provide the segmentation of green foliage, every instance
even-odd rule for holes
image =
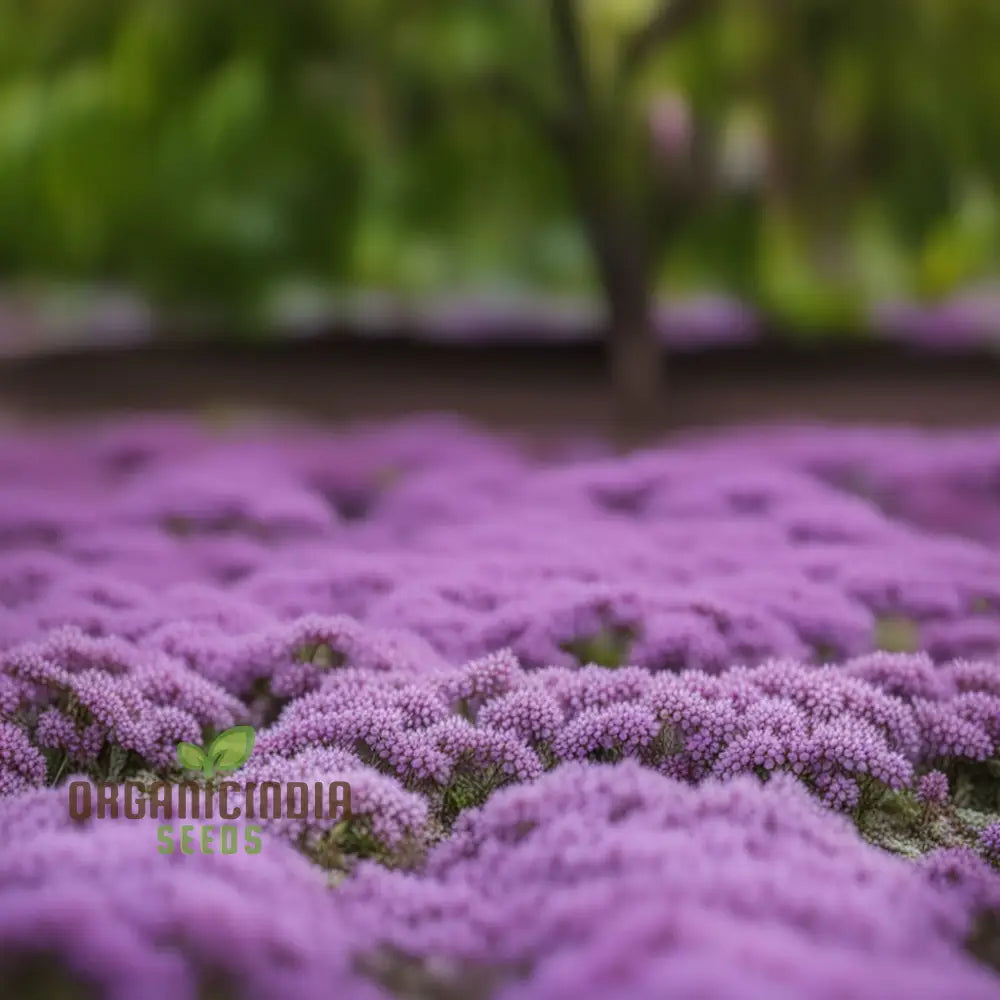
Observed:
[[[516,981],[528,973],[528,968],[494,966],[455,960],[444,961],[437,959],[433,961],[409,955],[387,946],[381,946],[371,952],[359,955],[356,960],[356,970],[380,985],[390,996],[412,1000],[491,1000],[508,980]]]
[[[296,662],[311,664],[326,669],[336,668],[343,665],[346,661],[346,657],[341,651],[333,649],[328,642],[308,642],[303,644],[294,651],[293,657]]]
[[[65,750],[52,748],[43,748],[41,752],[46,762],[46,780],[49,785],[58,785],[69,773],[84,773],[94,780],[100,782],[118,782],[133,780],[147,773],[148,762],[134,751],[127,750],[115,744],[105,743],[95,759],[84,766],[74,760]]]
[[[168,323],[192,316],[253,330],[286,288],[377,286],[414,294],[464,286],[586,292],[595,275],[567,181],[523,103],[494,84],[502,72],[510,91],[545,109],[560,97],[548,3],[537,0],[445,0],[401,7],[383,0],[307,0],[289,5],[211,0],[0,0],[0,267],[8,278],[97,281],[136,287],[158,304]],[[804,330],[855,329],[868,302],[897,294],[938,297],[992,273],[1000,257],[1000,120],[994,111],[1000,98],[1000,6],[975,0],[884,0],[878,4],[722,2],[651,56],[625,88],[617,87],[623,46],[654,12],[658,0],[578,0],[590,77],[620,149],[607,178],[632,198],[658,185],[666,192],[654,272],[665,291],[723,287],[753,299],[785,323]],[[709,158],[715,183],[707,199],[696,196],[684,154],[650,155],[649,112],[663,94],[677,96]]]
[[[953,798],[958,806],[981,812],[1000,814],[1000,759],[995,757],[984,761],[956,760],[948,769],[948,776],[953,790]]]
[[[0,995],[19,998],[19,1000],[97,1000],[101,993],[96,987],[85,981],[76,973],[68,969],[60,956],[26,951],[18,953],[5,954],[0,962]]]
[[[994,759],[985,762],[955,761],[948,768],[951,793],[947,802],[940,804],[922,802],[911,789],[894,791],[876,783],[870,785],[854,817],[860,833],[872,843],[906,857],[918,857],[938,848],[955,847],[975,848],[980,831],[1000,817],[1000,762]]]
[[[0,5],[0,34],[19,40],[0,80],[0,221],[0,260],[23,272],[113,279],[142,288],[165,304],[222,302],[238,310],[289,262],[323,277],[349,253],[358,165],[347,138],[352,125],[309,75],[334,46],[334,29],[322,4],[253,8],[223,0],[142,0],[131,5],[43,1],[30,7],[9,1]],[[87,9],[95,21],[78,32]],[[323,190],[321,212],[312,198]]]
[[[458,767],[448,786],[442,791],[437,817],[445,827],[450,827],[461,812],[484,804],[492,792],[505,783],[505,777],[497,766],[478,769],[473,767]]]
[[[353,859],[376,858],[383,861],[387,860],[385,850],[372,833],[367,817],[359,816],[342,820],[321,836],[301,845],[305,852],[315,863],[329,870],[349,870]]]
[[[896,653],[910,653],[915,652],[920,648],[919,633],[916,623],[909,619],[901,616],[890,615],[879,618],[876,623],[875,636],[875,645],[880,650]]]
[[[363,814],[357,814],[341,821],[318,836],[312,835],[304,836],[298,846],[304,854],[330,874],[332,884],[337,884],[340,879],[351,871],[359,860],[373,859],[385,867],[411,870],[421,865],[430,841],[428,836],[414,836],[390,847],[376,836],[372,830],[370,817]]]
[[[606,626],[592,636],[574,639],[561,644],[561,648],[576,658],[581,665],[593,664],[610,669],[615,669],[625,664],[636,635],[632,628],[623,626]]]
[[[906,857],[916,858],[937,848],[974,846],[978,830],[985,824],[982,815],[959,807],[953,801],[941,807],[929,807],[919,801],[911,791],[893,791],[883,788],[878,795],[872,797],[866,808],[860,809],[855,817],[859,830],[866,839],[880,847]]]

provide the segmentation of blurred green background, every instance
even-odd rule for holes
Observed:
[[[569,296],[593,292],[596,280],[563,171],[524,110],[495,87],[497,74],[535,101],[555,92],[550,23],[543,0],[263,0],[0,0],[0,279],[7,290],[61,285],[135,290],[163,316],[211,316],[229,328],[251,334],[277,311],[347,291],[386,290],[406,296],[477,292]],[[652,163],[675,196],[669,235],[653,263],[657,292],[670,297],[725,291],[799,329],[855,329],[873,305],[887,299],[935,301],[1000,274],[1000,2],[958,0],[706,0],[700,17],[648,60],[628,93],[629,112],[647,126]],[[610,79],[622,43],[659,6],[651,0],[578,0],[589,69],[595,81]],[[694,149],[708,150],[712,188],[701,192]]]

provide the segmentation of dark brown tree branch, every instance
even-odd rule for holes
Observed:
[[[624,81],[630,79],[641,70],[645,62],[656,49],[670,41],[707,12],[716,0],[664,0],[646,24],[633,34],[624,44],[621,62],[621,75]]]
[[[576,0],[551,0],[551,14],[553,31],[557,52],[557,59],[572,112],[579,125],[589,123],[593,112],[592,99],[581,34]]]

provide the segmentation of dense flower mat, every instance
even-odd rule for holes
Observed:
[[[304,429],[214,432],[173,419],[50,431],[8,430],[0,447],[0,996],[40,998],[514,998],[1000,998],[1000,476],[1000,434],[779,428],[691,438],[621,459],[581,446],[545,452],[434,418],[333,434]],[[266,819],[260,854],[158,854],[156,819],[71,819],[66,783],[179,780],[176,746],[246,722],[257,728],[256,746],[239,779],[350,783],[352,818]]]

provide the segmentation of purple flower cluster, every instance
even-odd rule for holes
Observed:
[[[75,824],[66,817],[61,789],[0,800],[0,835],[7,846],[0,864],[0,984],[8,996],[44,958],[47,982],[108,997],[190,1000],[208,993],[272,1000],[285,997],[390,1000],[409,982],[434,995],[489,996],[498,1000],[670,995],[681,999],[771,997],[997,998],[1000,982],[961,951],[969,923],[968,900],[997,890],[973,856],[935,857],[925,871],[865,844],[848,823],[825,810],[786,777],[762,785],[750,776],[694,789],[631,762],[619,765],[568,764],[539,780],[497,792],[483,808],[460,818],[450,838],[431,850],[420,872],[398,872],[367,861],[334,891],[283,839],[269,840],[259,855],[154,854],[156,820],[101,820]]]
[[[36,747],[32,745],[24,730],[8,722],[0,721],[0,798],[13,795],[44,783],[46,770],[45,759]]]
[[[917,790],[919,798],[928,805],[935,806],[943,805],[948,800],[949,786],[947,775],[939,771],[933,769],[920,777],[917,784]]]
[[[342,670],[329,673],[315,692],[292,701],[259,742],[264,752],[291,756],[317,744],[354,753],[415,787],[446,786],[464,769],[499,768],[498,780],[531,780],[546,765],[575,760],[601,761],[632,757],[659,771],[689,781],[785,771],[798,777],[835,808],[851,811],[872,783],[899,790],[915,782],[915,768],[987,760],[1000,749],[1000,698],[995,665],[962,662],[936,665],[921,655],[880,654],[826,667],[775,660],[753,668],[735,667],[718,676],[700,671],[653,673],[636,667],[610,671],[598,667],[522,669],[510,654],[495,654],[457,670],[434,671],[413,680],[387,673]],[[929,802],[947,799],[948,778],[936,770],[918,779],[917,792]]]
[[[355,824],[363,820],[367,825],[366,829],[379,845],[391,850],[424,835],[428,810],[426,801],[420,796],[405,790],[393,779],[362,765],[351,755],[340,751],[317,747],[289,757],[271,756],[253,761],[240,771],[240,782],[304,782],[311,787],[313,783],[344,782],[350,786],[350,818]],[[263,820],[263,829],[279,834],[308,853],[314,852],[322,839],[341,819],[327,816],[319,820],[310,815],[300,819],[285,817]],[[239,792],[233,796],[233,805],[240,807],[244,796]]]
[[[150,644],[185,662],[204,676],[237,695],[246,697],[266,682],[269,694],[285,700],[316,690],[324,673],[346,666],[365,671],[392,671],[397,675],[444,667],[446,663],[429,644],[410,632],[368,626],[346,615],[308,615],[242,634],[228,633],[202,622],[181,621],[160,627],[149,638]]]
[[[65,753],[67,765],[92,766],[106,748],[115,747],[157,767],[169,767],[174,760],[176,744],[182,740],[200,742],[203,728],[227,728],[246,713],[243,705],[205,677],[156,650],[144,650],[121,638],[91,638],[72,625],[54,629],[45,640],[20,644],[0,654],[4,716],[20,723],[39,748]]]
[[[495,768],[503,780],[529,780],[541,774],[542,766],[536,754],[517,734],[502,727],[476,726],[467,716],[492,696],[501,696],[520,678],[521,670],[511,655],[502,652],[474,661],[461,670],[430,673],[423,679],[402,684],[402,676],[346,669],[329,674],[319,691],[296,699],[284,709],[276,724],[262,735],[259,746],[262,752],[290,756],[317,744],[351,752],[414,785],[429,782],[444,787],[462,771],[479,772]]]
[[[261,1000],[300,997],[304,1000],[326,1000],[331,994],[351,1000],[385,1000],[385,993],[353,971],[349,930],[339,919],[321,873],[280,840],[270,841],[258,855],[157,854],[156,820],[94,820],[82,827],[67,819],[65,789],[37,791],[30,797],[0,800],[0,834],[5,845],[0,868],[0,993],[9,997],[92,996],[133,1000],[192,1000],[207,996],[237,996]]]
[[[927,350],[946,353],[980,349],[995,350],[997,343],[997,331],[1000,326],[1000,296],[996,287],[988,285],[963,289],[943,301],[932,304],[890,299],[873,308],[870,318],[874,331],[879,337]]]
[[[1000,468],[1000,436],[993,430],[928,433],[905,428],[871,430],[838,428],[789,427],[747,431],[698,441],[696,446],[703,457],[712,452],[745,461],[763,460],[808,473],[833,486],[874,503],[889,516],[931,531],[990,542],[1000,540],[1000,496],[996,490]],[[981,612],[996,604],[995,586],[978,595]]]
[[[433,850],[419,878],[367,866],[341,888],[342,900],[375,954],[369,963],[391,973],[395,956],[443,955],[454,968],[494,966],[499,999],[668,995],[681,998],[997,996],[1000,984],[957,951],[968,921],[957,894],[940,892],[912,866],[865,846],[848,824],[821,810],[787,778],[761,786],[751,777],[691,789],[631,763],[616,766],[569,764],[535,783],[499,791],[483,809],[460,820],[450,840]]]
[[[936,436],[900,432],[772,431],[684,442],[624,458],[580,457],[579,450],[548,460],[443,420],[427,420],[400,427],[363,428],[331,438],[304,430],[230,434],[221,440],[179,421],[87,432],[24,432],[0,442],[0,467],[17,487],[0,512],[0,644],[38,639],[60,624],[75,624],[87,633],[204,647],[203,656],[239,659],[241,651],[226,644],[307,616],[350,616],[371,629],[406,631],[454,663],[509,646],[528,665],[575,665],[588,659],[666,669],[694,667],[715,671],[780,655],[827,663],[880,648],[928,650],[935,659],[991,656],[1000,649],[1000,557],[984,544],[936,533],[943,529],[995,540],[987,523],[1000,524],[1000,508],[991,478],[1000,467],[1000,447],[994,435]],[[940,487],[952,500],[927,500]]]
[[[982,831],[979,838],[979,845],[984,855],[991,861],[1000,865],[1000,822],[996,822],[991,824]]]
[[[622,458],[592,447],[524,445],[430,418],[330,435],[300,427],[211,434],[184,420],[0,433],[0,475],[10,484],[0,515],[0,996],[188,997],[527,1000],[601,997],[748,1000],[1000,997],[1000,979],[974,960],[988,911],[1000,911],[1000,553],[1000,435],[783,428],[694,437]],[[157,819],[69,818],[67,781],[176,781],[178,741],[208,745],[218,730],[250,722],[257,742],[236,783],[348,783],[350,817],[311,812],[263,819],[261,854],[157,853]]]

